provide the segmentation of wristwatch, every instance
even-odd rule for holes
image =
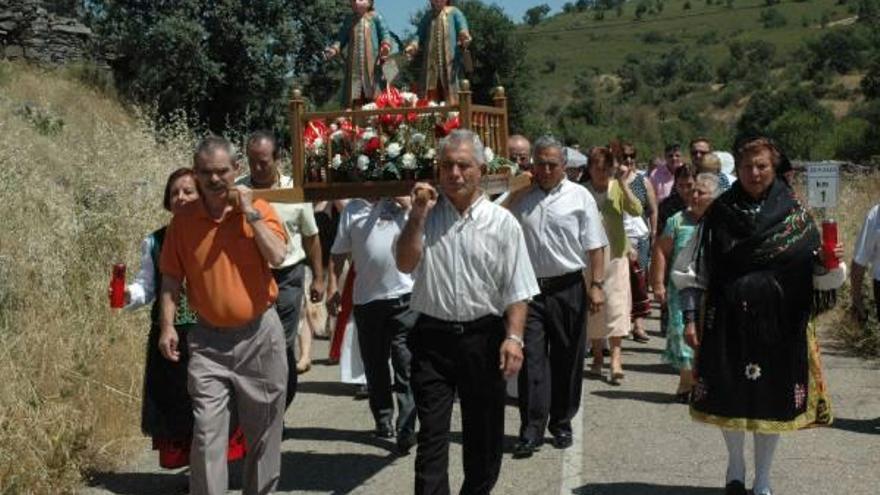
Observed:
[[[506,336],[506,340],[510,340],[513,341],[518,344],[522,348],[526,347],[525,346],[524,340],[519,336],[515,334],[509,334]]]
[[[590,288],[597,287],[595,288],[603,289],[603,285],[604,281],[602,280],[592,280],[590,284]]]
[[[246,213],[245,214],[246,221],[251,224],[263,219],[263,217],[259,210],[254,210]]]

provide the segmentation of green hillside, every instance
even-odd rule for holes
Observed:
[[[528,65],[533,68],[534,117],[527,128],[533,132],[548,130],[591,145],[618,136],[635,140],[638,144],[655,149],[670,141],[685,141],[696,134],[713,136],[721,145],[730,145],[740,117],[755,93],[769,95],[797,89],[809,94],[820,107],[812,108],[807,101],[800,110],[819,110],[822,127],[835,126],[854,116],[864,119],[854,126],[875,125],[871,118],[865,119],[860,81],[877,55],[877,27],[857,20],[859,9],[872,0],[811,0],[807,1],[749,0],[634,0],[612,9],[557,14],[532,27],[523,24],[516,33],[528,44]],[[839,156],[840,135],[804,137],[800,141],[822,143],[814,149],[797,149],[802,158]],[[841,38],[846,47],[847,64],[835,64]],[[731,45],[744,48],[733,56]]]
[[[820,24],[824,16],[829,23],[855,17],[846,5],[840,5],[838,0],[817,0],[776,4],[772,7],[783,14],[787,22],[783,27],[765,29],[760,19],[761,12],[768,8],[765,0],[736,0],[731,9],[719,2],[709,5],[703,0],[666,0],[653,5],[664,5],[663,10],[654,14],[645,13],[640,21],[634,14],[641,2],[633,1],[625,3],[619,18],[615,10],[605,11],[603,20],[595,20],[595,11],[557,15],[535,27],[522,26],[520,33],[529,44],[529,62],[543,73],[537,80],[542,88],[557,88],[586,68],[593,67],[604,73],[612,72],[630,54],[647,57],[665,52],[676,45],[686,47],[690,55],[703,54],[719,66],[728,54],[727,43],[736,40],[745,41],[759,39],[773,43],[780,54],[788,54],[801,47],[804,40],[821,33]],[[556,63],[556,70],[551,73],[546,72],[547,62]],[[688,10],[683,9],[684,4],[692,5]]]

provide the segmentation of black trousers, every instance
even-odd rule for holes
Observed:
[[[880,320],[880,280],[874,280],[873,284],[874,296],[875,303],[877,316],[878,320]]]
[[[288,372],[287,391],[285,401],[285,408],[289,407],[295,397],[298,381],[295,350],[304,288],[305,263],[301,262],[292,266],[272,271],[275,280],[279,290],[276,302],[276,308],[284,329],[286,348],[285,352],[288,364]]]
[[[571,421],[580,407],[586,332],[586,291],[583,279],[579,277],[572,285],[552,291],[545,291],[530,301],[525,334],[525,360],[518,379],[519,391],[518,399],[521,420],[520,439],[542,441],[546,427],[553,435],[572,432]]]
[[[398,436],[411,436],[415,430],[416,411],[410,381],[411,354],[407,344],[407,337],[413,325],[414,315],[409,308],[409,294],[400,298],[372,301],[366,304],[354,306],[354,316],[357,327],[359,345],[369,391],[369,404],[377,426],[391,425],[394,415],[393,392],[396,398],[398,410],[396,429]],[[391,371],[387,364],[391,358]],[[391,380],[392,369],[394,377],[393,385]]]
[[[415,493],[421,495],[445,495],[450,493],[448,474],[448,450],[451,416],[456,390],[459,396],[462,421],[464,482],[459,493],[467,495],[491,493],[500,472],[504,432],[505,381],[499,369],[500,347],[506,333],[502,317],[488,316],[470,323],[458,324],[438,320],[421,315],[409,339],[412,356],[412,381],[419,422],[418,443],[415,464]]]

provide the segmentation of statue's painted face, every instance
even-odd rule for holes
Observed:
[[[448,0],[430,0],[431,5],[434,10],[439,10],[447,6],[448,2]]]
[[[359,15],[363,15],[368,11],[372,4],[372,0],[351,0],[351,7],[355,14]]]

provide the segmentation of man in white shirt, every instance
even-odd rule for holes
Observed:
[[[347,204],[341,215],[336,237],[331,250],[330,274],[328,288],[328,313],[337,315],[341,297],[337,286],[346,260],[350,255],[357,272],[353,290],[354,316],[357,327],[358,340],[369,392],[369,403],[376,425],[376,435],[381,438],[391,438],[396,434],[399,453],[407,453],[415,443],[415,405],[410,384],[410,365],[411,355],[406,343],[408,335],[416,316],[408,307],[413,284],[412,276],[398,271],[393,253],[394,243],[406,223],[409,197],[396,199],[385,198],[374,202],[356,198]],[[396,428],[392,424],[394,413],[392,390],[397,399],[398,413]],[[389,358],[392,364],[394,381],[392,385]]]
[[[508,211],[488,200],[480,188],[481,168],[485,163],[484,148],[478,137],[468,130],[456,130],[441,142],[438,155],[440,197],[432,186],[419,182],[413,189],[413,204],[408,221],[396,245],[397,266],[403,273],[414,273],[415,282],[410,307],[421,314],[410,336],[410,348],[413,353],[411,375],[420,425],[415,470],[415,494],[449,494],[448,455],[449,431],[454,395],[458,392],[463,423],[464,479],[460,494],[489,494],[495,485],[501,466],[504,426],[505,378],[516,374],[522,363],[522,336],[528,301],[538,290],[520,226]]]
[[[528,251],[541,293],[530,302],[525,335],[525,361],[519,376],[519,404],[521,420],[519,439],[514,451],[514,458],[529,458],[542,444],[546,427],[553,436],[555,448],[568,448],[572,443],[572,420],[580,406],[585,345],[585,325],[588,307],[594,312],[603,302],[604,248],[608,242],[596,203],[588,190],[566,178],[564,153],[561,143],[550,137],[542,137],[535,142],[533,160],[534,185],[527,193],[511,204],[510,209],[522,226]]]
[[[270,203],[283,225],[289,240],[284,261],[280,265],[273,267],[272,273],[279,290],[276,305],[285,333],[288,377],[285,407],[289,407],[296,393],[298,378],[295,349],[304,289],[305,261],[307,260],[313,274],[310,290],[310,301],[321,301],[324,289],[322,258],[318,229],[311,204],[307,203],[299,204]],[[235,183],[257,189],[268,189],[280,187],[292,187],[292,179],[280,173],[277,163],[277,148],[274,136],[270,132],[256,131],[247,140],[246,153],[248,158],[249,174],[238,179]],[[302,355],[306,355],[307,349],[300,349]]]
[[[859,321],[865,321],[867,316],[862,295],[862,285],[864,274],[868,266],[872,266],[875,305],[878,319],[880,319],[880,204],[877,204],[868,212],[856,242],[853,259],[851,276],[852,298],[852,308]]]

